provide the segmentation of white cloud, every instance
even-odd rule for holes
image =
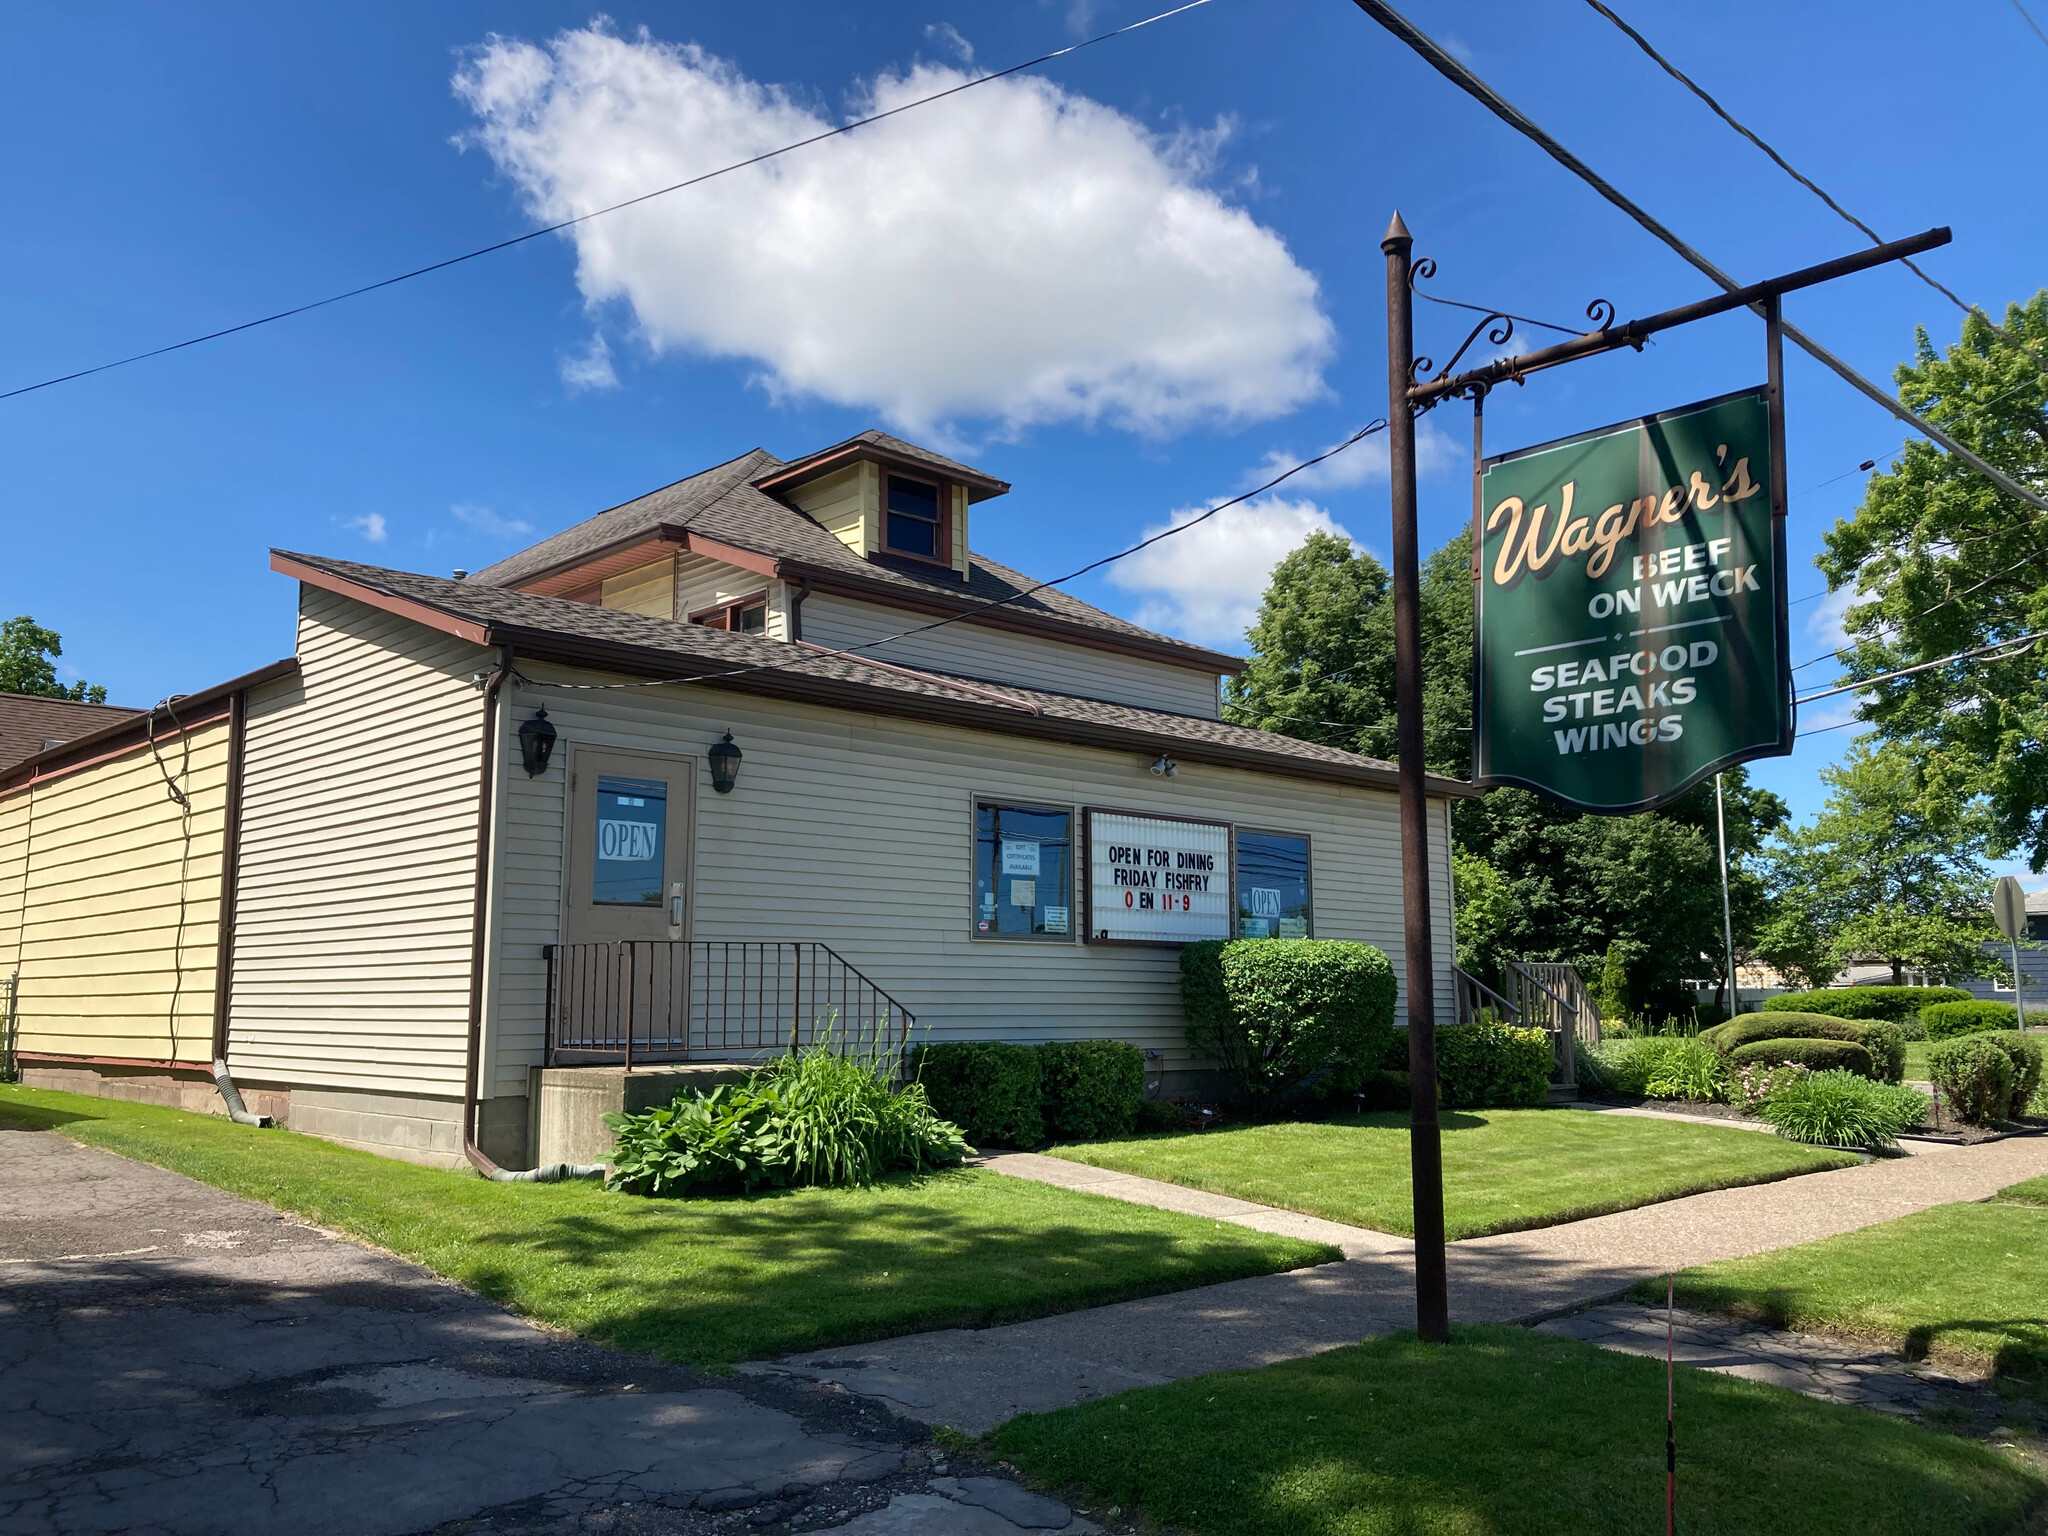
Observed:
[[[927,39],[937,42],[965,63],[972,64],[975,50],[965,37],[950,23],[941,22],[927,25],[924,31]]]
[[[1109,106],[1021,75],[573,229],[580,289],[591,306],[623,300],[651,349],[752,360],[769,391],[876,409],[899,428],[929,430],[971,420],[1013,432],[1040,422],[1102,423],[1151,434],[1273,418],[1320,396],[1334,334],[1313,277],[1295,262],[1281,238],[1205,185],[1230,124],[1162,137]],[[579,214],[827,130],[834,120],[694,46],[623,37],[597,26],[560,33],[544,47],[495,35],[470,55],[453,84],[480,124],[473,136],[546,221]],[[854,114],[901,105],[971,78],[954,67],[924,64],[857,85]]]
[[[562,356],[559,361],[560,374],[566,387],[573,393],[617,388],[618,380],[611,361],[608,344],[602,335],[594,333],[582,354]]]
[[[535,531],[531,524],[522,520],[506,518],[485,507],[461,504],[451,506],[451,513],[459,521],[471,529],[492,537],[505,538],[528,535]]]
[[[1853,586],[1845,586],[1822,596],[1807,619],[1805,628],[1809,637],[1817,643],[1821,651],[1833,651],[1845,648],[1851,643],[1844,625],[1845,612],[1859,597]]]
[[[1288,490],[1349,490],[1370,482],[1383,482],[1389,477],[1387,439],[1383,430],[1324,462],[1301,471],[1284,482]],[[1426,477],[1462,467],[1469,470],[1469,455],[1427,419],[1418,425],[1416,441],[1418,475]],[[1316,456],[1278,448],[1269,450],[1258,465],[1246,471],[1241,484],[1246,487],[1263,485],[1295,464]]]
[[[1232,648],[1241,646],[1276,564],[1317,530],[1348,539],[1352,536],[1315,502],[1274,496],[1230,507],[1198,526],[1164,540],[1110,568],[1109,581],[1125,590],[1154,594],[1140,608],[1135,622],[1201,643]],[[1145,537],[1190,523],[1206,509],[1193,507],[1172,511],[1166,524],[1146,528]]]
[[[344,520],[343,526],[354,530],[367,542],[381,544],[387,540],[387,521],[381,513],[371,512],[358,517]]]

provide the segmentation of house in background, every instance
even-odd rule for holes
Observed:
[[[2021,978],[2019,997],[2030,1016],[2039,1011],[2042,1023],[2048,1024],[2048,890],[2028,892],[2026,898],[2027,923],[2018,948],[2018,961]],[[1999,965],[2001,975],[1973,978],[1961,984],[1975,997],[2009,1003],[2015,1002],[2015,990],[2003,972],[2012,965],[2012,949],[2005,942],[1986,946],[1987,955]]]
[[[549,1096],[623,1073],[753,1060],[828,1030],[892,1052],[910,1038],[1121,1038],[1147,1050],[1167,1090],[1204,1080],[1182,1037],[1178,950],[1195,938],[1316,936],[1374,943],[1404,969],[1396,772],[1388,763],[1222,721],[1218,684],[1235,659],[1144,630],[975,554],[969,524],[1004,482],[873,431],[794,461],[756,451],[598,515],[493,567],[453,580],[280,551],[272,567],[301,586],[296,656],[180,704],[183,718],[137,717],[0,771],[0,972],[20,975],[15,1047],[28,1082],[215,1107],[214,1060],[257,1109],[310,1133],[419,1161],[523,1164],[578,1154],[550,1138]],[[1435,1000],[1440,1018],[1455,1016],[1448,804],[1470,786],[1430,779]]]
[[[142,714],[140,710],[37,695],[0,692],[0,770],[45,751],[54,749],[79,736],[94,733],[110,725]]]

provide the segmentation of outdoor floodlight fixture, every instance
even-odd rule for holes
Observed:
[[[711,747],[708,755],[713,788],[720,794],[730,793],[735,786],[743,756],[741,749],[735,744],[731,732],[727,731],[720,742]]]
[[[1156,776],[1171,778],[1177,776],[1178,764],[1167,754],[1162,752],[1150,765],[1150,772]]]
[[[523,767],[529,777],[538,777],[546,771],[557,737],[557,731],[548,719],[545,709],[540,709],[535,716],[521,723],[517,732]]]

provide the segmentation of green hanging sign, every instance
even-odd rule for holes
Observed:
[[[1484,785],[1522,785],[1579,810],[1622,815],[1662,805],[1719,768],[1752,758],[1790,753],[1793,737],[1780,465],[1772,462],[1769,388],[1759,387],[1484,461],[1474,539],[1476,558],[1475,780]]]

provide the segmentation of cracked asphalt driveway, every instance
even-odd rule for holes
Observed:
[[[399,1536],[422,1532],[678,1532],[757,1528],[911,1530],[936,1500],[967,1516],[967,1500],[915,1451],[926,1430],[858,1396],[789,1377],[707,1379],[689,1371],[550,1334],[414,1266],[168,1172],[43,1133],[0,1126],[0,1532],[7,1536],[120,1532],[157,1536],[290,1532],[294,1536]],[[1036,1526],[997,1522],[979,1498],[960,1529],[1092,1529],[1049,1501]]]

